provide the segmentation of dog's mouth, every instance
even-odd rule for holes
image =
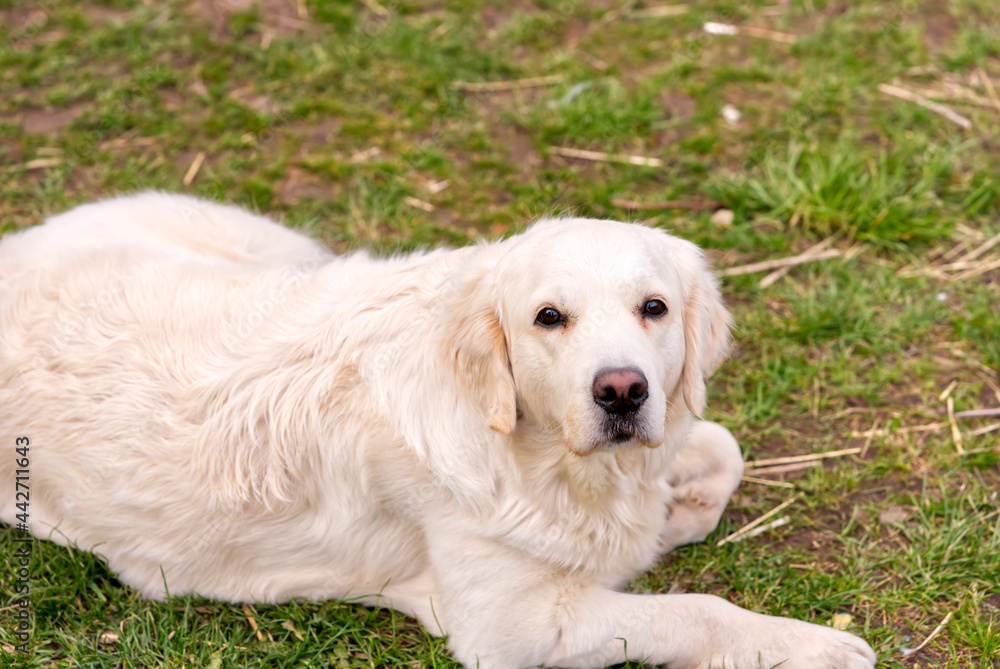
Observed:
[[[599,405],[579,414],[571,411],[569,417],[563,424],[571,429],[562,431],[561,436],[564,445],[573,453],[580,456],[585,456],[600,452],[621,451],[643,448],[656,449],[663,441],[662,427],[658,427],[659,418],[653,408],[645,406],[633,411],[621,412],[609,411]],[[581,421],[575,420],[574,417],[581,414],[587,417]]]
[[[651,446],[651,436],[638,415],[630,415],[622,416],[611,414],[606,414],[601,421],[600,430],[600,445],[609,450],[634,446]]]

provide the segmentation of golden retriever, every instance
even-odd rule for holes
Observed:
[[[743,471],[740,450],[727,429],[698,419],[706,404],[705,381],[728,345],[729,317],[701,252],[692,244],[640,225],[573,218],[544,220],[508,240],[378,259],[361,252],[336,258],[313,240],[243,210],[178,195],[145,193],[82,206],[0,241],[0,444],[30,443],[30,530],[38,536],[99,551],[122,580],[149,598],[192,593],[234,602],[279,602],[292,597],[347,598],[412,614],[433,634],[447,634],[452,655],[469,667],[599,667],[632,659],[684,668],[864,669],[874,667],[875,656],[865,641],[832,628],[749,612],[714,596],[697,594],[633,595],[618,589],[672,547],[704,539],[717,522]],[[0,458],[0,520],[16,524],[15,457]]]

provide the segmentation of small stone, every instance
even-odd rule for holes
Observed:
[[[710,220],[712,224],[722,227],[726,227],[732,225],[734,218],[734,211],[727,209],[719,209],[713,213]]]
[[[731,125],[736,125],[741,120],[742,116],[741,112],[734,106],[730,104],[727,104],[722,108],[721,113],[726,122]]]

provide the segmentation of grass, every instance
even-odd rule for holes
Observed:
[[[642,3],[541,0],[518,2],[291,2],[0,0],[0,233],[23,228],[80,202],[141,187],[183,191],[243,204],[308,229],[338,250],[367,245],[386,251],[504,234],[547,212],[645,220],[704,245],[718,268],[798,253],[825,238],[843,257],[803,266],[764,290],[757,274],[726,279],[723,289],[737,321],[735,354],[713,379],[709,416],[734,429],[749,459],[867,446],[864,456],[843,457],[786,477],[804,496],[789,509],[790,524],[745,541],[715,548],[714,541],[787,499],[793,490],[745,483],[709,542],[675,551],[630,586],[633,590],[711,592],[757,610],[825,623],[840,611],[853,615],[851,629],[873,643],[884,667],[1000,668],[1000,433],[970,434],[989,420],[961,420],[966,455],[959,455],[948,427],[922,432],[907,429],[947,421],[942,392],[950,383],[956,411],[1000,406],[1000,270],[951,280],[964,270],[938,270],[999,232],[1000,105],[982,77],[1000,89],[1000,13],[992,0],[825,1],[689,3],[687,14],[640,19],[629,12]],[[0,665],[39,667],[455,667],[443,643],[403,616],[328,601],[244,608],[186,597],[159,604],[141,600],[90,554],[38,541],[30,564],[34,625],[29,655],[11,654],[13,617],[0,624]],[[975,93],[981,104],[945,100],[974,123],[968,131],[921,107],[879,93],[880,82],[949,94]],[[611,200],[713,199],[736,213],[731,226],[713,224],[710,211],[626,212]],[[578,161],[551,154],[551,145],[660,157],[662,168]],[[708,20],[771,28],[801,36],[794,46],[748,37],[708,36],[699,27]],[[554,84],[490,93],[460,91],[452,84],[549,76],[562,77]],[[4,574],[14,570],[15,532],[2,528],[0,546]],[[911,657],[900,651],[918,645],[949,612],[953,617],[935,640]],[[207,157],[189,187],[181,181],[199,151]],[[743,119],[731,126],[719,114],[725,103],[738,107]],[[14,592],[6,576],[0,583],[4,607]],[[869,440],[859,435],[877,423],[885,431]],[[995,261],[996,246],[979,260]]]

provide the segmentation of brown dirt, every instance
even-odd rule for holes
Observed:
[[[229,18],[232,13],[246,11],[256,4],[260,7],[260,20],[267,30],[280,35],[295,34],[309,28],[309,19],[299,17],[297,0],[193,0],[191,7],[194,15],[211,26],[213,34],[220,37],[229,36]]]
[[[230,93],[230,99],[245,107],[247,107],[263,114],[276,115],[282,111],[281,105],[267,95],[257,93],[251,90],[242,89],[238,89]]]
[[[50,108],[34,110],[25,112],[22,121],[22,128],[26,133],[37,134],[53,134],[71,123],[86,111],[87,105],[79,104],[60,109]]]
[[[502,7],[489,6],[482,8],[480,15],[481,20],[487,31],[496,31],[504,22],[508,20],[515,11],[519,11],[525,13],[534,13],[539,11],[538,7],[528,0],[513,0]]]
[[[178,182],[184,176],[199,152],[200,151],[192,149],[176,152],[171,157],[171,161],[178,171]],[[199,171],[199,175],[204,177],[203,170],[205,170],[213,160],[213,156],[207,156]]]
[[[81,8],[84,16],[90,24],[115,22],[124,23],[131,15],[131,11],[118,10],[107,7],[84,3]]]
[[[696,103],[695,99],[677,91],[669,90],[665,90],[659,95],[659,100],[663,108],[665,117],[672,119],[687,119],[692,117],[696,110]]]
[[[317,147],[326,145],[341,130],[343,119],[336,117],[322,117],[296,120],[285,125],[282,132],[300,139],[304,142],[299,152],[308,153]]]
[[[567,23],[565,29],[565,43],[568,48],[576,49],[580,42],[586,39],[592,31],[593,23],[579,19],[570,19]]]
[[[498,127],[494,136],[500,145],[507,148],[509,162],[517,167],[522,176],[528,176],[542,165],[542,160],[530,135],[516,124],[505,124]]]
[[[508,17],[509,11],[496,7],[488,6],[481,10],[480,18],[488,33],[496,31],[499,27]]]
[[[924,25],[924,40],[929,49],[935,51],[947,48],[954,43],[954,39],[959,27],[958,22],[951,14],[946,0],[932,0],[921,4],[920,16]]]
[[[330,201],[336,198],[335,192],[323,179],[312,173],[297,167],[290,166],[285,169],[285,177],[278,189],[278,199],[284,204],[295,204],[302,199],[314,199]]]
[[[49,17],[45,10],[36,8],[28,4],[22,7],[16,7],[8,9],[0,9],[0,22],[12,32],[11,41],[16,43],[31,39],[39,34],[44,29]]]

